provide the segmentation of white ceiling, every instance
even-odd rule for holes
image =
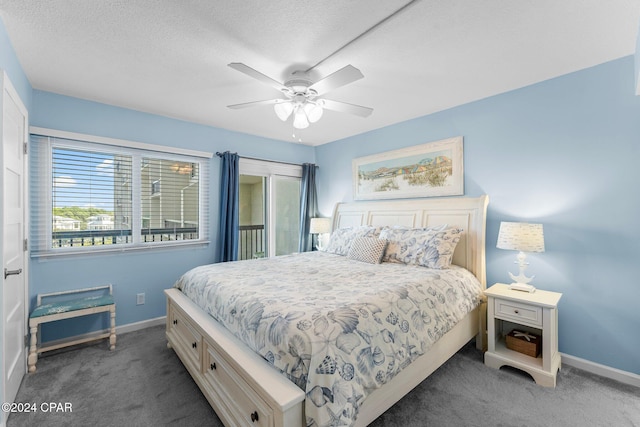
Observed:
[[[633,54],[640,20],[640,0],[420,0],[315,68],[312,75],[316,80],[350,64],[361,70],[365,78],[328,93],[327,98],[374,108],[372,116],[365,118],[327,111],[320,121],[292,137],[292,124],[279,121],[270,106],[239,110],[227,109],[227,105],[279,97],[278,91],[226,66],[231,62],[241,62],[281,82],[292,70],[309,68],[410,1],[406,0],[360,0],[338,1],[298,0],[28,0],[0,0],[0,12],[21,64],[34,88],[279,140],[294,141],[301,137],[304,144],[318,145],[452,107]]]

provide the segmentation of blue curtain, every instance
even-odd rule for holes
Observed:
[[[218,237],[220,252],[218,262],[236,261],[238,256],[239,234],[239,157],[237,153],[232,153],[228,152],[222,153],[216,153],[222,158],[219,221],[219,237]]]
[[[313,239],[309,232],[310,228],[310,219],[318,216],[316,185],[316,164],[303,163],[302,168],[301,191],[300,208],[300,219],[299,252],[305,252],[313,250]]]

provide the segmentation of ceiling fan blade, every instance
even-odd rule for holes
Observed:
[[[229,105],[226,107],[233,109],[240,109],[258,106],[268,105],[272,105],[283,102],[287,102],[287,100],[283,99],[270,99],[272,100],[267,100],[250,102],[237,104]]]
[[[368,117],[373,112],[372,108],[365,107],[333,100],[325,99],[321,99],[323,108],[339,112],[347,113],[355,115],[362,117]]]
[[[228,66],[247,75],[264,83],[271,86],[279,91],[289,91],[282,83],[278,82],[271,78],[246,65],[242,63],[229,63]]]
[[[351,65],[347,65],[341,69],[329,75],[310,86],[309,89],[313,89],[320,95],[360,79],[365,76],[356,68]]]

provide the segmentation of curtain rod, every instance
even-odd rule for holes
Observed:
[[[288,162],[280,161],[265,159],[256,158],[252,157],[240,156],[240,158],[250,160],[262,161],[267,162],[283,164],[288,165],[298,166],[302,166],[302,164]],[[216,152],[217,157],[221,157],[224,153],[219,152]],[[320,167],[314,164],[315,167],[318,168]],[[234,154],[238,154],[236,153],[231,153]]]

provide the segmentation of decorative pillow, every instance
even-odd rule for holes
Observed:
[[[347,227],[338,229],[333,232],[325,249],[326,252],[332,253],[345,256],[348,254],[352,242],[355,238],[362,237],[376,237],[380,232],[379,228],[371,226],[361,226],[357,227]]]
[[[460,228],[455,228],[451,227],[444,230],[435,232],[432,238],[428,241],[426,245],[420,248],[417,253],[415,263],[429,268],[440,269],[445,269],[451,266],[453,255],[456,247],[464,230]]]
[[[448,225],[445,224],[437,226],[424,228],[413,228],[402,226],[384,227],[380,234],[380,238],[388,241],[387,249],[383,258],[383,262],[392,262],[410,264],[414,258],[419,245],[425,241],[425,238],[429,238],[433,232],[440,231],[446,229]]]
[[[389,240],[383,261],[420,265],[430,268],[441,269],[448,268],[451,264],[454,251],[463,230],[455,227],[446,228],[446,225],[421,229],[393,228],[383,229],[379,238]]]
[[[373,264],[379,264],[381,261],[387,245],[387,241],[374,237],[358,237],[353,240],[346,258]]]

